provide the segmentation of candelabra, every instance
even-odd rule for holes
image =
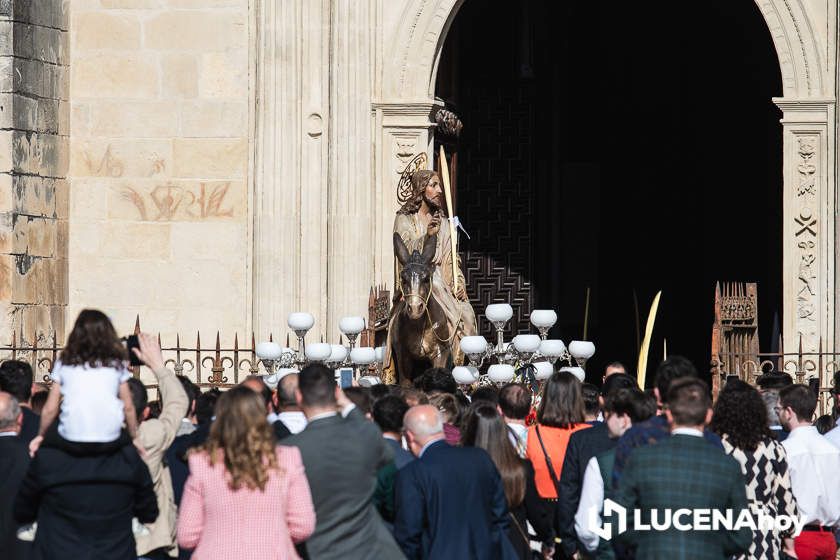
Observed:
[[[371,364],[376,364],[376,376],[366,376],[366,385],[375,384],[373,380],[380,376],[380,365],[384,358],[384,348],[356,347],[357,336],[364,330],[365,324],[363,317],[343,317],[339,323],[339,329],[347,338],[350,344],[349,348],[339,344],[331,344],[322,342],[305,344],[305,336],[314,325],[314,318],[310,313],[296,312],[289,315],[287,319],[288,326],[295,334],[298,339],[298,349],[284,348],[274,342],[262,342],[256,345],[255,351],[266,371],[266,382],[276,382],[280,376],[291,371],[298,371],[310,363],[323,363],[332,369],[352,367],[354,371],[354,378],[359,378],[359,373],[369,368]]]
[[[568,367],[562,367],[560,371],[569,371],[583,381],[585,363],[595,352],[594,343],[587,341],[572,341],[567,349],[562,340],[547,338],[549,330],[556,323],[557,315],[554,310],[534,310],[531,314],[530,321],[538,330],[540,334],[521,334],[514,337],[510,343],[504,342],[504,329],[514,313],[510,304],[493,304],[486,307],[485,314],[496,330],[496,344],[491,346],[483,336],[468,336],[461,339],[460,348],[468,359],[470,365],[457,367],[452,371],[456,382],[463,384],[502,384],[514,380],[524,368],[529,369],[533,368],[533,381],[541,381],[553,375],[557,360],[568,362]],[[485,375],[479,372],[484,363],[491,360],[497,362],[490,365]]]

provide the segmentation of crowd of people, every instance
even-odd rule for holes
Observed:
[[[134,353],[155,375],[160,410],[154,411],[145,386],[126,370],[127,351],[104,314],[82,311],[54,368],[50,389],[33,393],[37,387],[29,364],[11,359],[0,364],[0,552],[11,560],[68,557],[78,559],[454,559],[609,558],[630,559],[835,559],[840,513],[840,443],[835,390],[833,414],[814,420],[818,396],[783,373],[762,375],[758,389],[736,379],[728,381],[713,404],[709,388],[689,361],[674,355],[658,365],[652,390],[645,391],[620,363],[609,364],[599,386],[582,382],[569,372],[557,372],[538,388],[518,383],[461,390],[446,369],[432,368],[416,378],[413,387],[390,385],[338,388],[334,371],[316,363],[268,383],[257,375],[226,391],[205,390],[166,368],[156,338],[142,334]],[[701,527],[703,510],[797,521],[711,528]],[[684,511],[692,527],[664,524],[661,512]],[[621,519],[616,508],[639,513]]]

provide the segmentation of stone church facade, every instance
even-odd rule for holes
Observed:
[[[416,153],[433,149],[436,74],[445,38],[463,0],[0,0],[0,80],[2,84],[0,144],[0,302],[4,316],[0,337],[4,344],[15,330],[27,340],[61,341],[79,309],[92,306],[107,310],[122,331],[131,328],[138,313],[144,326],[164,335],[221,330],[224,335],[285,333],[285,315],[303,309],[316,315],[315,333],[335,342],[339,317],[366,313],[370,285],[393,283],[391,231],[399,172]],[[804,350],[834,351],[840,318],[835,311],[837,255],[838,14],[833,0],[755,0],[774,41],[783,81],[783,95],[773,100],[783,113],[783,333],[786,340],[802,339]],[[726,123],[721,123],[721,150],[737,149],[737,139],[726,138]]]

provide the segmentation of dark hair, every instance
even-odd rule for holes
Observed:
[[[823,435],[835,427],[835,419],[829,414],[825,414],[816,419],[814,424],[820,434]]]
[[[655,399],[639,389],[635,388],[622,388],[612,392],[606,400],[604,408],[606,412],[619,415],[627,415],[634,424],[648,419],[656,413],[657,407]]]
[[[698,378],[698,373],[694,365],[687,359],[681,356],[674,355],[661,362],[657,369],[655,376],[655,384],[663,403],[667,403],[667,396],[669,392],[669,386],[674,380],[685,377],[694,378]]]
[[[589,383],[583,383],[581,386],[581,390],[584,406],[585,414],[590,416],[598,414],[600,408],[599,397],[600,393],[598,388],[594,385]]]
[[[569,372],[561,371],[553,374],[546,382],[543,388],[542,400],[537,412],[537,420],[542,425],[567,429],[585,420],[583,400],[581,392],[581,384],[577,378]]]
[[[682,426],[697,426],[705,423],[708,412],[712,405],[707,384],[699,379],[689,377],[684,379],[678,378],[670,384],[667,397],[668,408],[671,412],[674,424]]]
[[[204,424],[210,422],[213,416],[216,403],[221,394],[221,392],[216,386],[207,391],[199,394],[196,400],[195,415],[198,424]]]
[[[412,196],[398,209],[397,214],[413,214],[417,212],[420,207],[423,200],[423,195],[426,187],[433,177],[438,175],[437,171],[429,170],[420,170],[413,173],[410,178]],[[436,212],[439,216],[444,216],[439,208]]]
[[[336,405],[335,392],[336,387],[335,374],[332,370],[321,364],[309,364],[300,371],[298,379],[298,388],[301,394],[303,405],[311,407],[328,407]]]
[[[148,403],[149,410],[149,414],[148,419],[154,419],[159,418],[162,411],[162,406],[160,400],[153,400]]]
[[[382,432],[402,432],[403,426],[403,419],[409,408],[405,401],[398,397],[393,395],[387,395],[374,402],[372,415],[375,423],[379,426]]]
[[[372,403],[368,388],[364,387],[354,387],[348,387],[343,390],[346,397],[359,408],[362,413],[367,414],[371,414],[372,410]]]
[[[137,415],[138,423],[142,421],[142,415],[144,410],[148,404],[148,394],[145,386],[138,378],[132,377],[127,380],[127,381],[131,396],[133,405]]]
[[[426,370],[423,374],[422,390],[428,394],[435,392],[454,394],[457,389],[457,384],[449,371],[444,368],[431,368]]]
[[[99,310],[85,309],[80,312],[63,350],[60,355],[60,361],[65,365],[69,365],[97,367],[111,367],[122,370],[128,357],[126,349],[107,316]]]
[[[627,368],[622,362],[618,361],[614,361],[609,363],[605,366],[605,371],[610,368],[619,368],[624,371],[625,376]],[[618,375],[617,372],[616,374],[612,374],[614,375]]]
[[[813,392],[807,385],[799,384],[795,384],[782,388],[779,392],[780,406],[783,408],[791,408],[800,421],[810,421],[814,414],[817,403],[817,399]]]
[[[509,507],[517,507],[524,499],[526,483],[526,473],[523,461],[519,457],[510,442],[507,427],[503,419],[498,413],[496,407],[489,403],[481,402],[473,406],[465,421],[461,441],[462,445],[466,447],[478,447],[484,449],[490,456],[499,472]]]
[[[40,415],[44,405],[46,402],[48,397],[49,391],[40,391],[33,394],[30,399],[30,405],[33,412]]]
[[[371,386],[369,389],[369,394],[372,401],[375,402],[380,399],[386,396],[391,394],[391,390],[389,385],[381,384],[382,383]]]
[[[736,448],[748,451],[754,451],[758,446],[759,442],[772,436],[768,423],[767,408],[761,394],[749,384],[737,379],[728,380],[719,394],[715,407],[710,429],[722,437],[724,436]]]
[[[480,401],[487,402],[495,405],[499,403],[499,397],[497,389],[491,386],[482,386],[475,389],[471,395],[471,402],[474,403]]]
[[[15,360],[8,360],[0,364],[0,390],[9,393],[20,403],[27,403],[32,395],[33,371],[30,365],[26,362]]]
[[[785,372],[768,372],[760,375],[755,379],[756,383],[762,390],[775,389],[780,389],[793,384],[792,376]]]
[[[626,374],[617,373],[606,378],[603,383],[601,390],[601,394],[606,398],[612,393],[622,388],[626,389],[639,388],[635,378],[625,373]]]
[[[511,419],[524,420],[528,415],[531,409],[532,399],[532,394],[525,386],[515,383],[508,383],[502,387],[498,394],[499,406],[504,416]]]
[[[193,406],[200,392],[199,387],[192,382],[189,378],[183,375],[178,375],[177,377],[188,399],[188,407],[185,416],[190,416],[193,412]]]

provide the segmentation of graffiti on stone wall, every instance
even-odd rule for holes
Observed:
[[[101,155],[90,149],[82,150],[81,155],[84,170],[89,176],[100,177],[120,178],[124,176],[154,177],[163,174],[166,170],[166,159],[155,151],[142,153],[142,157],[134,158],[129,158],[129,165],[115,151],[110,143]]]
[[[227,200],[231,186],[231,182],[208,183],[202,182],[192,185],[161,184],[148,190],[129,186],[122,188],[120,192],[122,199],[133,205],[141,221],[156,221],[160,222],[181,220],[188,221],[234,218],[234,207]]]
[[[108,145],[104,153],[101,158],[97,158],[88,151],[84,151],[82,155],[87,170],[91,176],[119,178],[123,176],[125,168],[123,162],[112,154],[111,145]]]

